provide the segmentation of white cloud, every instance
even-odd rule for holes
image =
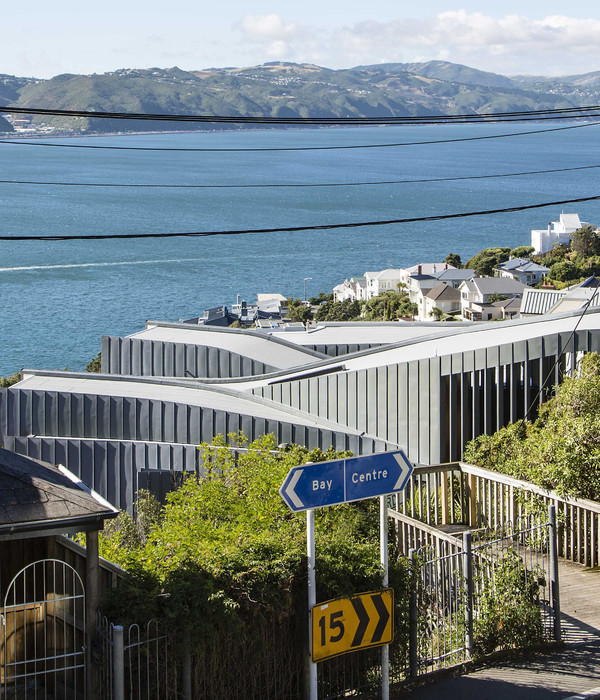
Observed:
[[[554,74],[600,70],[600,19],[577,19],[557,14],[536,20],[520,15],[510,14],[497,18],[478,12],[468,13],[462,10],[444,12],[422,19],[405,18],[384,22],[367,20],[329,30],[303,25],[284,19],[279,14],[259,15],[245,15],[235,28],[240,32],[244,48],[255,55],[258,49],[271,57],[293,57],[297,60],[316,62],[335,67],[347,67],[363,63],[377,63],[382,61],[447,60],[501,73],[522,72]]]

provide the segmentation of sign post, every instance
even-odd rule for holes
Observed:
[[[309,675],[309,699],[318,699],[317,672],[317,661],[371,646],[382,646],[382,700],[389,700],[389,644],[393,637],[393,591],[387,588],[381,591],[359,594],[348,599],[338,599],[317,605],[316,600],[314,509],[376,497],[380,498],[380,560],[383,571],[383,585],[388,587],[387,495],[402,492],[414,468],[402,450],[398,450],[357,457],[303,465],[291,468],[280,490],[281,496],[293,512],[307,511],[307,545],[310,668]],[[345,615],[354,621],[354,632],[350,637],[345,624]]]

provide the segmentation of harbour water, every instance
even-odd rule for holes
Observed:
[[[494,139],[367,149],[287,151],[150,151],[50,148],[0,143],[0,180],[116,184],[120,187],[35,185],[0,182],[0,210],[2,235],[84,234],[237,230],[405,218],[510,207],[600,194],[600,168],[510,177],[345,187],[301,187],[306,184],[454,178],[600,165],[599,126]],[[201,314],[207,307],[234,302],[236,294],[253,301],[257,292],[276,292],[302,297],[306,276],[308,296],[330,289],[346,277],[378,269],[443,259],[450,252],[459,252],[464,260],[484,247],[528,245],[531,228],[542,228],[560,215],[560,206],[542,209],[444,221],[331,230],[191,238],[0,242],[0,376],[24,367],[81,369],[99,351],[101,334],[128,334],[142,328],[146,319],[176,320]],[[53,143],[112,146],[237,149],[365,145],[460,139],[553,128],[555,123],[262,131],[114,136],[57,140]],[[256,187],[177,189],[124,187],[136,183],[212,185],[291,185],[287,187]],[[600,203],[595,201],[562,208],[579,213],[582,219],[600,225]]]

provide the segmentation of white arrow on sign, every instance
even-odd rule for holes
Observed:
[[[408,474],[412,473],[412,466],[405,457],[404,453],[394,453],[393,456],[399,466],[401,471],[397,482],[394,487],[394,491],[397,491],[401,489],[403,484],[407,477],[407,469],[409,470]]]
[[[285,492],[296,508],[302,508],[304,505],[303,501],[300,500],[294,489],[304,470],[299,468],[293,475],[290,481],[285,490]]]

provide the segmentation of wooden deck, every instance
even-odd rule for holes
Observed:
[[[576,644],[600,642],[600,567],[590,569],[577,564],[561,560],[559,566],[559,578],[563,640],[569,644]]]

